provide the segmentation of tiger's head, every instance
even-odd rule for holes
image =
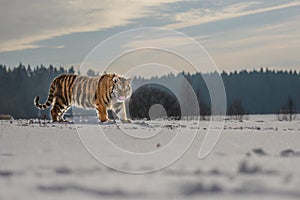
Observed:
[[[130,97],[132,92],[131,85],[131,79],[127,79],[123,77],[119,76],[114,76],[112,80],[114,84],[113,93],[114,96],[118,102],[123,102]]]

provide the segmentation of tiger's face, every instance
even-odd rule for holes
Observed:
[[[117,76],[113,78],[114,86],[113,92],[114,96],[118,102],[123,102],[130,97],[132,90],[130,85],[131,79],[127,79],[123,77],[117,77]]]

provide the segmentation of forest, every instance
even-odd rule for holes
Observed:
[[[293,114],[298,112],[300,107],[300,74],[296,71],[278,71],[262,68],[259,70],[246,71],[222,72],[221,75],[225,87],[227,99],[227,111],[228,115],[263,114],[271,114],[288,113]],[[21,118],[49,118],[49,109],[41,113],[33,104],[34,97],[39,95],[41,98],[41,102],[46,101],[51,81],[57,76],[64,73],[75,74],[74,66],[67,69],[60,67],[55,67],[51,65],[48,67],[42,65],[32,68],[30,65],[26,66],[21,63],[16,67],[10,68],[4,65],[0,65],[0,114],[8,114],[12,116],[16,119]],[[154,104],[161,104],[165,109],[168,116],[180,119],[181,115],[178,102],[174,94],[167,88],[162,87],[158,85],[146,85],[136,89],[136,85],[141,85],[146,79],[139,77],[133,77],[132,83],[134,90],[132,97],[128,103],[129,112],[132,117],[137,119],[142,118],[149,118],[147,110]],[[207,76],[213,76],[217,73],[201,73],[191,74],[184,72],[176,75],[172,74],[159,77],[152,77],[161,81],[177,83],[178,92],[184,89],[180,82],[176,81],[179,75],[184,76],[192,86],[198,99],[201,116],[210,116],[210,99],[207,87],[202,77]],[[87,75],[91,76],[100,75],[96,72],[89,70]]]

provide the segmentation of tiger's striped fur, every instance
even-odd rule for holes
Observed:
[[[113,110],[121,120],[123,122],[131,122],[127,119],[125,107],[125,100],[129,98],[131,94],[130,80],[115,74],[106,74],[99,77],[87,77],[69,74],[64,74],[55,78],[52,82],[50,86],[47,102],[44,104],[39,104],[39,95],[34,99],[34,103],[37,108],[44,110],[52,105],[51,112],[52,121],[65,121],[63,117],[64,113],[73,105],[83,108],[90,109],[97,109],[98,117],[101,122],[108,121],[107,109]]]

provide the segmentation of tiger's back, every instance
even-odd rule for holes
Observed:
[[[72,90],[71,92],[72,98],[72,105],[75,105],[79,107],[92,109],[90,108],[95,108],[95,104],[96,96],[95,96],[97,85],[99,81],[99,77],[93,77],[95,78],[79,76],[76,80]]]

